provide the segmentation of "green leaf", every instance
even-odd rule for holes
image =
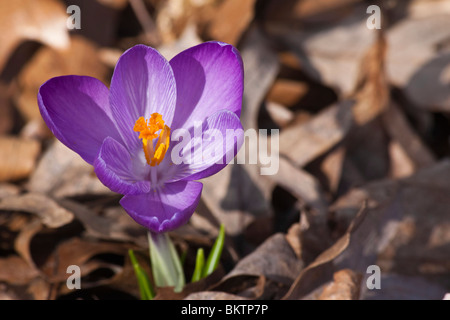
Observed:
[[[153,289],[148,276],[141,266],[139,264],[134,254],[133,250],[129,249],[128,252],[135,272],[139,287],[140,292],[141,300],[151,300],[155,297],[155,293]]]
[[[204,255],[204,251],[201,247],[197,252],[195,269],[192,277],[191,282],[195,282],[200,280],[202,277],[205,261]]]
[[[219,234],[214,244],[208,257],[203,271],[202,278],[203,278],[209,275],[214,271],[215,271],[219,263],[222,252],[224,246],[225,234],[225,229],[223,224],[221,224]]]

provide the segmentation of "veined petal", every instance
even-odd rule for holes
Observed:
[[[130,216],[138,223],[156,233],[171,231],[185,224],[190,218],[199,202],[203,185],[199,182],[191,181],[180,181],[167,184],[161,189],[152,190],[148,193],[140,195],[128,195],[122,198],[120,203]]]
[[[103,143],[94,164],[95,172],[101,182],[113,191],[119,193],[126,195],[129,194],[140,194],[150,192],[150,182],[145,180],[145,174],[142,172],[136,172],[137,169],[133,167],[133,162],[128,150],[121,144],[108,136]],[[139,168],[146,169],[143,166]]]
[[[169,150],[171,159],[175,164],[167,168],[167,173],[163,180],[168,182],[182,180],[196,180],[207,177],[216,173],[226,166],[229,162],[233,160],[243,143],[244,131],[238,116],[234,113],[229,111],[219,111],[191,128],[187,132],[182,132],[183,139],[179,142],[184,146],[182,147],[175,142],[173,148]],[[183,142],[186,138],[190,139],[189,143]]]
[[[107,87],[100,81],[94,78],[85,76],[63,76],[50,79],[40,87],[38,95],[38,103],[41,114],[48,127],[59,140],[68,147],[77,153],[86,161],[92,165],[100,148],[105,138],[109,136],[119,141],[122,141],[113,120],[109,103],[109,92]]]
[[[194,121],[202,121],[207,117],[220,110],[228,110],[240,116],[242,102],[243,88],[243,64],[239,52],[233,46],[219,42],[207,42],[186,50],[177,55],[170,61],[175,77],[177,89],[177,100],[176,111],[173,123],[173,128],[190,127]]]
[[[128,50],[122,55],[117,63],[112,79],[110,91],[111,93],[110,100],[113,117],[116,122],[127,148],[132,151],[143,147],[137,133],[133,131],[134,124],[138,118],[143,117],[147,120],[153,112],[161,114],[166,124],[170,127],[171,125],[174,113],[176,100],[176,84],[172,69],[168,61],[156,50],[150,47],[143,45],[137,45]]]

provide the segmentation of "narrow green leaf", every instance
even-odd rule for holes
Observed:
[[[201,247],[197,252],[195,269],[192,277],[191,282],[195,282],[200,280],[202,277],[204,265],[205,264],[204,251]]]
[[[151,300],[155,297],[155,293],[153,289],[148,276],[141,266],[139,264],[134,254],[133,250],[130,249],[128,252],[134,269],[139,287],[140,292],[141,300]]]
[[[217,267],[219,263],[222,252],[224,246],[225,234],[225,229],[223,224],[221,224],[219,234],[215,241],[215,242],[208,257],[203,271],[202,278],[206,277],[207,276],[213,272]]]

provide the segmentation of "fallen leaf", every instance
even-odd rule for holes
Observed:
[[[362,276],[348,269],[338,271],[333,274],[333,282],[325,287],[322,293],[319,297],[319,300],[358,300],[360,295],[360,287]]]
[[[253,252],[239,261],[232,271],[225,276],[224,280],[241,275],[251,275],[258,276],[263,275],[268,279],[278,282],[290,285],[302,268],[303,266],[302,261],[298,259],[288,242],[283,234],[279,233],[270,237]]]
[[[307,93],[309,88],[306,83],[289,79],[277,79],[274,84],[269,91],[267,96],[267,100],[275,102],[287,107],[291,107],[298,103],[303,96]]]
[[[422,278],[395,274],[388,274],[381,274],[381,290],[368,290],[364,284],[362,287],[361,300],[441,300],[447,290],[437,283],[430,282]]]
[[[69,223],[73,220],[73,214],[60,206],[54,201],[45,195],[37,193],[29,193],[25,194],[6,198],[0,201],[0,210],[13,211],[20,211],[32,213],[39,217],[42,223],[49,228],[58,228]]]
[[[337,221],[349,221],[357,209],[358,204],[364,199],[368,200],[369,207],[367,218],[361,225],[357,232],[360,241],[351,243],[348,249],[334,262],[341,268],[349,268],[356,271],[365,272],[368,265],[378,264],[383,272],[393,272],[406,275],[428,277],[434,279],[446,279],[450,271],[448,260],[447,246],[450,240],[448,236],[450,228],[448,221],[446,195],[450,192],[448,183],[450,162],[444,160],[409,177],[395,181],[387,180],[378,181],[352,190],[336,202],[331,209]]]
[[[315,209],[320,216],[324,217],[326,216],[328,203],[323,190],[316,178],[307,172],[301,169],[296,167],[286,159],[280,157],[279,162],[279,171],[274,175],[269,176],[270,179],[299,199],[303,200],[308,205]]]
[[[321,163],[321,170],[327,179],[326,184],[329,190],[334,194],[337,192],[340,184],[343,171],[343,167],[346,151],[344,147],[340,146],[328,153]]]
[[[38,192],[48,194],[56,198],[66,197],[87,194],[111,194],[111,191],[100,182],[94,173],[93,167],[85,162],[82,158],[55,139],[53,144],[45,151],[36,168],[33,172],[27,185],[28,190],[32,192]]]
[[[450,95],[448,94],[450,57],[448,53],[448,42],[450,26],[449,11],[445,9],[445,1],[413,1],[409,8],[411,15],[395,24],[387,33],[388,46],[387,69],[389,80],[395,85],[403,89],[409,99],[416,105],[425,110],[434,111],[450,111]]]
[[[208,32],[211,38],[234,45],[236,45],[244,32],[246,30],[253,19],[254,12],[255,0],[229,0],[222,3],[217,9],[213,18],[212,16]]]
[[[25,285],[29,283],[33,279],[39,275],[39,272],[34,268],[28,265],[26,261],[20,257],[15,255],[4,258],[0,258],[0,281],[5,282],[16,285]]]
[[[41,47],[20,73],[18,77],[19,88],[15,100],[20,111],[27,120],[42,120],[37,103],[37,97],[38,91],[41,85],[48,80],[53,77],[65,75],[76,75],[91,76],[101,80],[106,83],[107,68],[103,65],[98,57],[98,50],[95,45],[91,42],[78,36],[71,37],[71,44],[69,49],[63,52],[47,47]]]
[[[22,139],[15,137],[4,137],[0,137],[0,181],[11,181],[26,178],[31,174],[35,166],[36,160],[40,153],[41,148],[39,142],[34,140]]]
[[[332,261],[346,250],[352,241],[353,234],[360,226],[366,216],[366,205],[365,202],[354,219],[343,236],[336,241],[333,245],[318,256],[314,261],[301,271],[290,288],[289,290],[283,298],[285,300],[294,300],[299,299],[311,291],[325,281],[327,275],[330,271]]]
[[[267,101],[265,105],[267,111],[271,119],[280,127],[284,127],[290,123],[294,118],[294,113],[282,105],[278,104],[278,103]]]
[[[404,151],[413,163],[415,171],[432,165],[436,162],[435,157],[408,121],[405,114],[401,110],[397,104],[392,103],[386,111],[382,118],[383,124],[392,140],[395,140]]]
[[[18,0],[14,1],[0,1],[1,22],[0,27],[1,32],[0,37],[1,48],[0,49],[0,71],[2,70],[8,58],[16,47],[24,40],[33,40],[38,41],[57,49],[66,49],[69,45],[69,38],[66,23],[68,17],[65,8],[59,1],[53,0],[42,0],[37,7],[35,1],[31,0]]]
[[[387,47],[385,37],[383,33],[379,31],[378,36],[376,41],[366,54],[364,58],[361,62],[359,78],[356,84],[354,98],[357,101],[353,108],[355,122],[359,125],[363,125],[381,114],[385,111],[389,104],[390,93],[386,77],[385,66],[385,59]]]
[[[236,300],[247,300],[249,299],[239,296],[223,292],[209,291],[201,291],[203,292],[199,292],[193,293],[188,295],[184,300]]]
[[[295,165],[300,167],[305,165],[330,149],[345,137],[352,125],[352,113],[351,108],[353,101],[345,101],[341,103],[330,107],[321,112],[309,121],[301,125],[286,127],[280,134],[280,145],[279,149],[281,154],[287,156]]]
[[[360,65],[365,55],[376,40],[376,31],[368,29],[366,25],[367,5],[357,3],[354,5],[344,6],[342,14],[336,13],[331,14],[327,10],[323,11],[327,20],[314,23],[309,27],[302,27],[303,20],[297,20],[297,28],[288,22],[276,23],[272,26],[268,25],[266,27],[270,36],[276,38],[299,57],[304,71],[313,79],[335,89],[340,97],[348,97],[356,86]],[[321,0],[320,5],[311,4],[319,10],[323,9]],[[335,2],[336,7],[342,4]],[[309,1],[310,4],[315,1]]]
[[[396,141],[391,141],[389,144],[390,168],[389,176],[393,178],[401,178],[406,177],[412,175],[415,171],[415,166],[413,162],[409,157],[406,152],[400,144]]]

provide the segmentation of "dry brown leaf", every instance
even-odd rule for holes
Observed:
[[[186,284],[181,292],[174,292],[173,287],[162,287],[157,289],[157,294],[154,299],[157,300],[180,300],[185,298],[189,295],[193,293],[208,290],[222,279],[224,273],[223,269],[220,267],[213,272],[213,273],[206,277],[198,281],[189,283]]]
[[[187,49],[196,45],[200,44],[202,41],[197,34],[196,28],[192,23],[186,26],[183,32],[177,40],[169,43],[164,44],[158,47],[158,51],[168,60],[170,60],[178,54],[183,51]]]
[[[274,84],[269,91],[267,96],[267,100],[275,102],[287,107],[291,107],[298,103],[303,96],[307,93],[309,88],[307,83],[288,79],[277,79]]]
[[[287,127],[280,134],[280,153],[286,156],[296,165],[300,167],[305,165],[330,149],[345,137],[352,125],[352,113],[351,108],[353,101],[344,101],[342,103],[332,106],[321,112],[309,121],[301,125]]]
[[[51,285],[41,277],[39,277],[32,280],[27,289],[28,290],[26,291],[32,295],[34,300],[51,300],[55,299],[55,294],[52,292],[57,292],[55,291],[51,292]]]
[[[0,181],[9,181],[27,178],[34,169],[36,160],[40,153],[41,146],[38,141],[13,137],[0,137]]]
[[[246,164],[237,164],[229,165],[218,173],[203,180],[204,186],[202,194],[202,199],[206,207],[219,222],[223,222],[228,234],[232,236],[240,234],[256,219],[265,219],[271,215],[271,208],[268,200],[271,196],[272,186],[268,183],[269,179],[261,175],[259,165],[249,164],[246,160]],[[240,49],[244,64],[244,74],[245,72],[243,107],[241,117],[244,129],[257,128],[257,118],[260,106],[269,88],[278,73],[279,67],[278,57],[260,31],[254,27],[244,40]],[[250,147],[243,146],[239,153],[252,154],[258,151],[251,149],[252,143]]]
[[[41,116],[37,104],[37,96],[39,88],[43,83],[53,77],[65,75],[78,75],[91,76],[101,80],[107,84],[106,77],[108,70],[101,62],[98,56],[98,51],[93,43],[78,36],[71,37],[71,45],[69,50],[62,52],[46,47],[41,48],[33,57],[19,74],[18,79],[20,89],[15,98],[20,111],[27,120],[41,120]]]
[[[69,40],[68,31],[66,23],[68,16],[64,7],[59,1],[53,0],[41,0],[37,6],[34,0],[16,0],[14,1],[0,1],[0,8],[0,71],[3,69],[8,58],[16,47],[24,40],[33,40],[38,41],[57,49],[66,49],[69,45]]]
[[[10,102],[10,94],[6,85],[0,83],[0,134],[8,134],[13,127],[14,123],[13,111],[13,107]]]
[[[376,117],[385,111],[389,103],[389,90],[385,72],[386,41],[383,33],[379,31],[377,40],[368,51],[361,64],[359,78],[355,90],[355,94],[354,96],[357,101],[353,108],[355,122],[359,125],[363,125]]]
[[[349,248],[335,263],[342,268],[350,268],[356,271],[365,272],[368,265],[377,264],[385,272],[395,272],[410,275],[431,276],[435,279],[447,279],[450,272],[448,253],[450,226],[448,222],[448,203],[447,196],[450,191],[449,179],[450,165],[449,161],[443,161],[433,166],[422,170],[413,176],[396,181],[385,180],[373,183],[354,189],[335,203],[334,210],[337,221],[348,221],[353,215],[358,205],[364,198],[369,200],[369,208],[367,218],[358,230],[358,236],[360,241],[352,243]]]
[[[277,174],[269,176],[271,180],[288,191],[297,198],[300,199],[317,211],[322,217],[326,217],[328,203],[323,190],[320,184],[314,176],[303,170],[296,167],[286,159],[280,157],[279,162],[279,170]]]
[[[111,7],[115,9],[122,9],[128,4],[129,0],[96,0],[103,5]]]
[[[333,150],[329,153],[322,162],[320,168],[324,175],[326,176],[328,189],[334,194],[338,191],[339,186],[341,179],[346,151],[344,147],[341,146]]]
[[[252,275],[240,275],[224,279],[214,286],[208,290],[212,290],[210,291],[224,292],[240,296],[245,298],[252,299],[264,299],[268,294],[272,294],[272,292],[264,293],[271,289],[268,285],[267,279],[262,275],[258,276]]]
[[[351,242],[352,242],[353,234],[359,227],[366,217],[366,205],[365,202],[343,236],[332,246],[319,255],[312,263],[302,270],[286,294],[282,299],[289,300],[294,300],[299,299],[311,291],[326,280],[327,275],[330,271],[332,261],[346,250]]]
[[[362,287],[361,300],[441,300],[447,290],[438,283],[428,281],[420,277],[416,277],[387,273],[381,275],[381,290],[368,290],[364,284]]]
[[[388,45],[387,70],[390,81],[395,85],[404,89],[407,96],[413,103],[425,110],[434,111],[450,111],[450,96],[448,88],[450,81],[449,73],[450,67],[450,57],[448,43],[448,39],[450,35],[450,15],[446,1],[413,1],[409,9],[411,13],[407,18],[400,21],[389,30],[387,34]]]
[[[350,13],[354,4],[363,0],[304,0],[300,1],[296,0],[285,0],[281,2],[274,0],[272,1],[266,1],[264,9],[262,13],[262,17],[269,26],[289,26],[296,27],[314,25],[325,22],[330,23],[338,21]]]
[[[383,124],[391,138],[396,141],[413,163],[415,169],[421,169],[433,165],[436,161],[434,156],[415,131],[414,129],[409,123],[404,113],[402,112],[397,104],[392,103],[382,118]]]
[[[5,198],[18,195],[20,192],[20,188],[17,186],[12,184],[4,183],[0,183],[0,200],[4,198]]]
[[[148,247],[147,229],[146,229],[134,221],[125,211],[122,207],[118,207],[106,208],[101,215],[85,206],[77,202],[65,199],[61,199],[57,202],[62,206],[72,212],[76,219],[82,223],[89,235],[100,239],[132,242],[143,247]]]
[[[15,238],[14,247],[17,253],[27,262],[30,267],[36,268],[36,265],[31,253],[30,244],[34,236],[40,232],[43,228],[42,224],[37,217],[28,222],[25,226],[21,228],[19,235]]]
[[[291,284],[303,267],[303,262],[299,260],[283,234],[279,233],[270,237],[253,252],[239,261],[232,271],[225,276],[224,280],[242,275],[251,275],[258,276],[263,275],[268,279],[288,285]]]
[[[201,291],[203,292],[199,292],[193,293],[187,296],[184,300],[247,300],[249,299],[239,296],[223,292],[209,291]]]
[[[16,285],[24,285],[29,283],[33,279],[37,277],[39,273],[36,269],[31,266],[22,258],[18,256],[13,255],[5,258],[0,258],[0,281]]]
[[[388,150],[389,138],[383,128],[383,124],[380,118],[378,117],[362,126],[354,126],[347,136],[345,141],[346,155],[346,160],[349,159],[363,178],[363,181],[367,181],[385,178],[389,172],[389,155]],[[354,178],[353,183],[357,182],[359,180]]]
[[[27,187],[32,192],[36,192],[45,193],[58,198],[87,194],[112,194],[112,192],[100,182],[94,173],[93,167],[85,162],[81,157],[58,141],[54,140],[53,144],[45,152],[31,176]]]
[[[265,104],[266,109],[270,117],[273,121],[277,125],[282,128],[289,124],[290,122],[294,120],[294,113],[290,110],[282,105],[279,104],[274,102],[267,101]]]
[[[58,228],[69,223],[73,220],[73,214],[60,206],[52,199],[42,194],[36,193],[29,193],[25,194],[6,198],[0,201],[0,210],[13,211],[21,211],[36,214],[44,225],[50,228]]]
[[[335,89],[340,97],[349,97],[356,85],[361,62],[376,39],[376,31],[368,29],[366,25],[366,15],[367,4],[357,4],[349,6],[345,6],[343,15],[335,12],[331,13],[325,10],[328,15],[326,21],[332,21],[332,24],[320,23],[310,28],[301,28],[293,29],[292,24],[286,22],[272,27],[268,27],[270,35],[277,38],[295,53],[300,58],[303,71],[317,81]],[[321,5],[316,1],[307,1],[318,3],[313,5],[320,9]]]
[[[395,179],[398,178],[403,178],[412,175],[415,171],[415,166],[413,160],[409,158],[406,152],[400,144],[399,142],[395,141],[391,141],[389,144],[390,168],[389,176]]]
[[[211,20],[208,32],[211,38],[234,45],[236,45],[244,32],[248,27],[253,19],[254,13],[255,0],[228,0],[223,2],[218,8]]]
[[[197,1],[189,0],[167,0],[169,1],[158,2],[156,5],[157,9],[156,24],[158,31],[162,39],[163,44],[172,42],[177,40],[189,24],[194,23],[199,26],[206,23],[215,11],[215,6],[221,1],[217,0],[201,0]]]
[[[349,269],[346,269],[335,272],[333,276],[333,282],[325,287],[322,293],[318,299],[321,300],[358,300],[360,296],[360,287],[362,276],[356,273]]]
[[[294,223],[289,229],[286,235],[286,240],[289,244],[299,260],[302,258],[302,251],[301,234],[302,232],[301,227],[299,223]]]
[[[41,269],[44,274],[46,274],[50,282],[65,282],[67,278],[66,268],[71,265],[77,265],[83,270],[84,267],[90,268],[87,264],[90,259],[95,256],[101,254],[113,254],[121,256],[125,256],[129,247],[127,244],[114,242],[98,242],[90,240],[86,240],[74,237],[69,240],[58,245],[51,256],[47,260],[44,264]],[[96,265],[100,267],[102,265]]]

